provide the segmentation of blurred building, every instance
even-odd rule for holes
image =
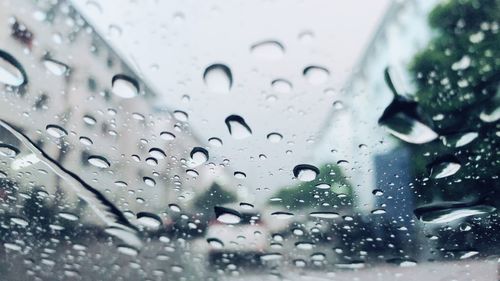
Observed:
[[[395,184],[402,186],[406,185],[412,180],[409,171],[400,170],[409,168],[409,153],[404,152],[402,147],[398,148],[398,141],[392,137],[376,123],[392,100],[393,96],[384,80],[384,70],[388,65],[400,70],[404,84],[411,86],[405,74],[406,69],[413,56],[426,45],[430,37],[430,30],[427,24],[427,17],[430,11],[437,1],[426,1],[408,0],[406,1],[393,1],[386,13],[380,25],[359,61],[338,100],[334,104],[333,108],[324,128],[325,134],[318,148],[317,162],[334,162],[340,160],[346,160],[349,164],[342,164],[343,169],[355,188],[358,209],[368,212],[381,206],[372,192],[376,189],[394,189],[388,185]],[[404,197],[410,198],[410,192],[407,188]],[[394,165],[388,165],[391,157]],[[324,151],[333,151],[325,155]]]
[[[16,58],[23,67],[27,75],[27,84],[15,89],[3,85],[0,108],[2,118],[18,127],[45,152],[68,170],[78,175],[87,183],[103,194],[133,219],[138,212],[145,211],[159,214],[168,213],[168,205],[174,203],[189,210],[195,195],[206,190],[216,181],[230,185],[231,179],[220,165],[201,165],[194,168],[189,154],[194,146],[205,146],[190,130],[188,123],[180,117],[175,118],[167,108],[155,108],[157,95],[142,83],[136,73],[119,58],[67,2],[61,1],[54,5],[52,1],[7,1],[0,4],[0,31],[1,49]],[[20,186],[42,188],[52,196],[57,193],[64,195],[64,203],[70,205],[77,201],[77,195],[73,193],[61,177],[52,173],[36,175],[38,169],[48,170],[40,160],[25,162],[22,166],[17,162],[7,172],[10,178],[18,180]],[[115,74],[124,74],[135,79],[139,87],[139,95],[131,99],[123,99],[112,93],[112,81]],[[90,155],[98,155],[106,158],[112,166],[107,169],[100,169],[89,164],[88,159]],[[64,128],[67,135],[61,138],[52,137],[45,129],[50,123]],[[2,142],[21,145],[2,130]],[[30,159],[29,150],[23,152],[15,159]],[[160,148],[166,155],[151,153],[150,148]],[[153,179],[155,183],[144,181],[145,177]],[[88,219],[94,220],[90,211]],[[32,172],[32,177],[27,176],[26,172]]]

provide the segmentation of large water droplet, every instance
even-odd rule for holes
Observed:
[[[110,163],[107,159],[101,156],[94,155],[89,157],[88,158],[88,162],[92,165],[99,168],[109,168],[111,164]]]
[[[211,92],[220,93],[228,93],[231,88],[233,83],[233,79],[232,74],[230,68],[225,65],[221,64],[213,64],[206,68],[203,77],[205,83]]]
[[[156,185],[156,181],[153,179],[149,177],[143,177],[143,180],[145,184],[151,187],[154,187]]]
[[[415,216],[420,220],[425,223],[436,223],[434,224],[446,223],[464,218],[469,216],[473,216],[487,214],[495,211],[497,208],[487,205],[473,205],[469,203],[453,202],[443,202],[445,203],[432,204],[420,207],[414,210]]]
[[[134,257],[138,255],[138,250],[134,248],[129,246],[121,245],[122,246],[118,246],[117,249],[119,253]]]
[[[116,74],[112,79],[112,93],[122,98],[123,98],[127,99],[136,97],[139,93],[139,83],[134,79],[126,75],[120,74]]]
[[[27,79],[24,70],[19,62],[12,56],[4,51],[0,50],[0,83],[12,86],[19,86],[25,83]]]
[[[201,147],[194,147],[191,152],[190,155],[192,161],[194,166],[198,166],[208,161],[209,157],[209,154],[207,150]]]
[[[279,211],[271,213],[271,216],[276,218],[279,219],[290,219],[294,217],[294,214],[289,212],[282,211]]]
[[[470,143],[475,140],[478,136],[478,132],[469,132],[465,133],[461,133],[444,136],[441,139],[444,145],[445,145],[449,147],[454,147],[456,148],[464,146]]]
[[[25,227],[29,225],[28,221],[22,218],[18,217],[11,217],[10,220],[12,223],[18,225],[22,227]]]
[[[173,133],[165,131],[160,133],[160,136],[163,140],[170,141],[174,140],[176,137]]]
[[[149,150],[149,154],[156,159],[164,159],[166,157],[166,153],[162,150],[158,148],[152,148]]]
[[[311,211],[310,216],[315,218],[330,219],[339,218],[340,216],[339,214],[335,212],[325,211],[323,212],[312,212]]]
[[[207,238],[207,241],[212,248],[215,249],[220,249],[224,247],[224,243],[220,240],[216,238]]]
[[[276,41],[270,40],[266,40],[268,41],[263,41],[252,45],[250,49],[252,54],[256,57],[261,59],[270,60],[276,60],[281,58],[284,54],[285,50],[284,46],[280,43]]]
[[[147,212],[139,212],[137,215],[137,220],[139,224],[148,229],[153,230],[157,230],[162,225],[162,221],[160,217],[158,215]]]
[[[400,112],[390,117],[382,119],[380,120],[380,124],[384,126],[387,130],[390,133],[396,137],[408,143],[421,144],[429,142],[437,138],[438,136],[433,130],[426,125],[408,116],[401,112]]]
[[[303,74],[304,76],[310,84],[315,85],[319,85],[324,83],[328,80],[329,76],[329,72],[326,68],[317,66],[308,66],[303,70]]]
[[[222,147],[223,143],[221,139],[214,137],[208,139],[209,144],[214,147]]]
[[[60,76],[68,74],[69,68],[66,64],[49,58],[45,58],[43,62],[44,66],[53,74],[57,76]]]
[[[245,121],[241,116],[237,115],[231,115],[225,119],[225,122],[230,134],[231,134],[233,138],[238,139],[243,139],[248,137],[252,135],[252,131]]]
[[[283,255],[279,253],[265,253],[267,254],[262,254],[260,257],[261,260],[265,262],[269,261],[273,261],[282,259],[283,257]]]
[[[226,224],[236,224],[240,222],[241,220],[241,215],[238,211],[231,209],[223,207],[217,206],[215,206],[214,209],[215,214],[218,221]]]
[[[12,158],[16,157],[20,152],[16,147],[4,143],[0,143],[0,156]]]
[[[316,178],[319,173],[319,169],[314,166],[306,164],[299,164],[293,168],[293,175],[301,181],[303,181],[307,182],[312,181]]]
[[[68,134],[66,130],[63,128],[57,125],[53,125],[51,124],[46,126],[46,130],[48,134],[56,138],[60,138],[67,135]]]
[[[394,98],[390,105],[385,109],[383,114],[378,121],[378,123],[386,128],[389,133],[402,140],[409,143],[420,144],[426,143],[432,141],[439,136],[429,127],[422,122],[418,112],[418,105],[417,103],[406,98],[406,92],[399,92],[404,90],[402,86],[395,83],[396,78],[392,76],[393,74],[390,68],[386,68],[384,75],[386,83],[393,93],[394,94]]]
[[[66,212],[61,212],[57,215],[60,217],[67,220],[71,221],[75,221],[79,220],[79,217],[76,215],[72,213]]]
[[[272,133],[271,133],[267,135],[267,139],[272,143],[277,143],[281,141],[283,137],[281,134],[274,132]]]
[[[287,93],[291,92],[293,86],[292,85],[289,81],[282,79],[278,79],[273,81],[272,81],[271,85],[274,91],[280,93]]]
[[[428,165],[429,170],[430,168],[431,175],[433,178],[438,179],[443,178],[454,175],[461,167],[461,165],[456,157],[450,156],[446,156],[448,157],[442,157]]]

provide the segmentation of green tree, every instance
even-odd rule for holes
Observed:
[[[435,199],[452,200],[485,200],[493,203],[500,202],[496,195],[499,189],[498,178],[499,173],[498,130],[499,125],[498,118],[500,69],[500,0],[458,0],[444,2],[435,7],[429,16],[429,23],[435,35],[426,48],[415,56],[410,66],[410,72],[414,78],[416,89],[415,99],[418,103],[422,114],[429,119],[433,119],[431,126],[441,136],[439,140],[423,145],[413,146],[414,164],[415,174],[429,174],[429,164],[443,157],[457,159],[461,166],[457,173],[449,177],[417,183],[421,200],[428,202]],[[466,137],[474,139],[463,146]]]
[[[334,164],[326,164],[319,168],[320,172],[318,176],[315,180],[308,182],[302,182],[296,185],[280,189],[274,196],[275,198],[279,198],[279,201],[273,201],[272,204],[286,207],[287,209],[296,210],[306,208],[313,208],[317,209],[323,206],[330,208],[333,206],[341,207],[351,205],[353,198],[353,193],[351,185],[338,166]]]

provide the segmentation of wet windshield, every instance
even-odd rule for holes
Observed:
[[[500,0],[422,1],[233,1],[188,1],[0,0],[0,273],[5,280],[459,280],[497,280],[500,251],[499,121],[500,117]]]

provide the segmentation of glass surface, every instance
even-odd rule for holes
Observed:
[[[500,251],[499,121],[500,117],[500,0],[422,1],[287,1],[283,0],[237,1],[0,0],[0,280],[497,280]]]

